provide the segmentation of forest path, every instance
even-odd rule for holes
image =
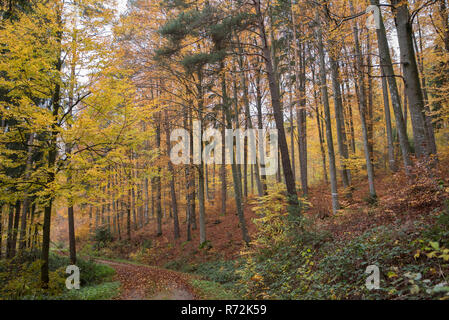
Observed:
[[[173,271],[148,266],[131,264],[100,259],[95,259],[96,263],[106,264],[113,268],[116,272],[115,279],[121,283],[121,293],[117,300],[196,300],[198,298],[189,282],[189,275],[180,273]]]

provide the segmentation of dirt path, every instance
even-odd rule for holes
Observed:
[[[115,279],[121,283],[121,293],[117,300],[196,300],[198,298],[188,280],[188,275],[168,270],[147,266],[143,266],[124,263],[97,259],[96,262],[109,265],[116,270]]]

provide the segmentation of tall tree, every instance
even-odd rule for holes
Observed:
[[[260,0],[253,0],[253,5],[255,9],[257,22],[258,33],[262,46],[262,54],[265,62],[265,66],[267,74],[271,96],[271,102],[273,110],[273,114],[278,132],[278,139],[281,158],[283,171],[288,197],[289,208],[287,209],[292,216],[300,216],[300,209],[297,195],[296,186],[293,175],[289,154],[284,125],[284,121],[282,111],[280,98],[279,87],[276,74],[273,67],[272,57],[270,47],[267,36],[265,24],[265,19]]]
[[[408,99],[412,124],[416,156],[421,157],[428,156],[431,152],[431,147],[430,138],[428,134],[428,129],[426,125],[425,116],[424,100],[415,53],[412,36],[413,32],[412,25],[412,18],[409,11],[408,5],[408,1],[391,0],[392,8],[398,37],[398,41],[400,50],[401,62],[404,74],[405,91]]]
[[[321,94],[323,102],[325,119],[326,133],[326,139],[328,152],[329,170],[331,187],[332,207],[333,214],[335,215],[340,208],[338,197],[337,180],[336,174],[335,155],[333,142],[331,118],[330,114],[329,97],[327,86],[327,74],[325,60],[325,54],[323,41],[322,28],[321,26],[319,12],[317,12],[315,17],[316,31],[316,35],[318,43],[319,67],[320,83],[322,94]]]

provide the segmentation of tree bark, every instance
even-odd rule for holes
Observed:
[[[322,97],[324,108],[326,131],[326,137],[328,150],[329,166],[330,180],[331,184],[332,202],[332,210],[334,215],[336,214],[340,207],[338,199],[338,194],[336,173],[335,156],[333,142],[331,122],[330,113],[329,101],[329,97],[327,87],[325,57],[322,34],[322,30],[321,28],[319,15],[317,12],[316,17],[317,28],[318,48],[319,55],[320,73],[320,84],[322,92]]]
[[[317,125],[318,135],[319,136],[320,150],[322,159],[323,173],[326,184],[328,183],[328,176],[327,171],[326,158],[324,146],[325,141],[324,140],[324,135],[322,131],[322,127],[321,122],[322,114],[320,111],[320,105],[319,101],[315,84],[318,84],[319,87],[321,87],[319,79],[316,79],[315,72],[315,68],[313,65],[312,70],[312,79],[314,84],[313,88],[313,92],[315,105],[315,109]]]
[[[296,94],[298,102],[297,115],[298,137],[298,147],[300,163],[300,171],[301,185],[303,196],[307,196],[308,192],[307,151],[307,128],[306,121],[305,76],[305,56],[304,50],[300,51],[300,47],[303,48],[298,42],[297,38],[296,19],[293,9],[293,2],[291,2],[291,12],[293,32],[294,50]],[[292,148],[292,153],[294,149]]]
[[[175,171],[172,163],[169,158],[168,163],[168,167],[171,177],[170,181],[171,201],[171,205],[173,212],[174,234],[174,238],[177,239],[180,237],[180,233],[178,215],[178,210],[176,194],[175,185]],[[166,139],[167,155],[170,156],[170,135],[169,124],[168,113],[165,109],[166,127]]]
[[[366,119],[367,109],[368,105],[366,97],[366,93],[364,77],[363,72],[363,61],[362,54],[359,41],[359,32],[358,28],[357,23],[354,23],[353,27],[355,54],[356,55],[358,91],[357,93],[359,98],[359,111],[361,122],[363,140],[365,157],[369,188],[369,191],[372,198],[376,197],[376,194],[374,182],[374,170],[371,157],[369,142],[368,129]],[[353,13],[354,9],[352,5],[352,1],[350,1],[350,5],[351,13]]]
[[[238,174],[238,170],[236,162],[236,157],[235,152],[232,152],[233,157],[231,160],[231,167],[233,178],[234,190],[237,213],[239,220],[240,228],[242,232],[242,237],[245,243],[249,246],[250,238],[247,230],[242,203],[241,192],[241,180]],[[226,120],[226,124],[228,129],[232,129],[232,117],[229,106],[229,101],[226,88],[226,79],[223,73],[221,83],[223,112],[225,113]],[[222,62],[219,69],[224,70],[224,63]],[[234,148],[233,143],[229,148]],[[232,150],[228,150],[229,153]],[[224,161],[226,159],[221,159]]]
[[[202,245],[207,241],[206,236],[206,228],[205,205],[205,196],[204,173],[204,164],[202,156],[203,154],[203,143],[202,141],[203,123],[204,93],[203,92],[203,76],[202,71],[200,68],[197,73],[198,81],[196,85],[198,94],[197,98],[198,100],[198,104],[199,134],[198,141],[199,145],[197,146],[200,157],[200,164],[196,165],[197,170],[198,174],[198,191],[199,213],[200,242],[200,245]]]
[[[384,75],[387,79],[393,111],[395,116],[396,128],[398,135],[405,171],[408,172],[408,167],[412,165],[410,158],[410,147],[406,132],[406,128],[401,108],[401,102],[393,67],[386,33],[382,17],[380,17],[380,28],[376,30],[378,42],[378,48],[380,57],[380,61]],[[379,0],[371,0],[371,4],[375,5],[379,5]]]
[[[262,105],[261,80],[260,74],[260,70],[258,70],[257,69],[255,78],[256,78],[255,82],[256,98],[257,120],[258,122],[257,126],[259,130],[263,130],[263,124]],[[260,178],[262,190],[262,195],[266,195],[267,193],[266,175],[264,173],[263,175],[264,170],[263,170],[265,161],[263,152],[259,154],[260,160],[260,164],[259,168],[260,168],[262,172],[260,175]]]
[[[192,230],[196,230],[197,228],[196,217],[196,188],[195,169],[193,164],[190,169],[190,179],[191,200],[190,219],[191,217]],[[194,151],[193,150],[193,118],[192,111],[190,108],[189,113],[189,121],[190,143],[190,150]]]
[[[222,133],[221,131],[222,137],[221,144],[222,164],[220,169],[221,179],[221,214],[224,215],[226,214],[226,209],[227,191],[226,170],[226,166],[225,162],[226,156],[225,136],[226,122],[225,117],[225,112],[223,109],[222,114]]]
[[[288,210],[291,215],[300,217],[300,210],[298,198],[290,160],[284,125],[283,115],[280,100],[279,88],[273,68],[271,54],[266,35],[264,20],[261,10],[260,0],[254,0],[255,7],[258,21],[259,35],[262,42],[263,54],[265,62],[266,70],[268,77],[273,113],[278,133],[278,139],[281,155],[283,172],[288,196],[288,201],[289,205]]]
[[[337,132],[337,138],[340,157],[340,161],[342,180],[344,188],[349,188],[349,170],[347,169],[346,162],[349,157],[347,145],[346,131],[345,131],[343,111],[343,105],[340,86],[339,75],[339,71],[338,64],[333,57],[329,55],[332,83],[334,102],[335,115]]]
[[[394,152],[393,135],[392,130],[390,110],[387,81],[382,69],[381,72],[382,80],[381,78],[384,104],[385,124],[387,136],[388,159],[389,167],[392,172],[397,172],[396,160],[395,162]]]
[[[431,114],[429,103],[429,99],[427,90],[426,85],[426,77],[424,73],[423,51],[422,38],[422,34],[421,27],[418,16],[416,16],[417,21],[418,33],[420,41],[418,46],[415,35],[416,34],[412,33],[413,40],[415,45],[415,49],[417,56],[417,60],[419,71],[421,75],[422,85],[422,92],[424,100],[424,107],[425,111],[424,115],[428,134],[430,152],[435,155],[437,154],[437,148],[436,144],[434,131],[433,118]]]
[[[11,204],[9,204],[8,220],[7,235],[6,252],[5,252],[7,260],[8,259],[12,258],[11,251],[13,235],[14,219],[14,206]]]
[[[3,211],[4,205],[1,201],[0,203],[0,259],[2,259],[2,255],[3,253],[2,248],[3,230]]]
[[[157,173],[154,179],[156,191],[156,209],[157,227],[157,231],[156,236],[162,236],[162,205],[161,200],[162,202],[161,177],[161,167],[159,163],[157,165]],[[156,116],[156,147],[159,156],[161,152],[161,128],[160,119],[161,121],[160,111]]]
[[[27,218],[27,213],[28,215],[30,201],[28,193],[28,187],[25,192],[22,209],[21,224],[20,234],[19,239],[19,254],[21,254],[26,247],[26,240]],[[32,165],[32,160],[34,137],[34,133],[31,133],[28,142],[28,150],[25,173],[25,180],[27,181],[31,175]]]
[[[191,171],[190,164],[186,164],[185,167],[186,190],[186,229],[187,227],[186,234],[186,239],[187,241],[191,241],[191,221],[192,223],[191,214],[192,207],[191,205],[192,197],[191,186],[191,182],[192,180],[190,176],[191,175]],[[183,107],[183,114],[184,118],[183,123],[185,128],[189,130],[189,115],[187,109],[187,107]],[[189,155],[189,160],[190,158],[190,153]],[[190,143],[189,146],[190,148]]]
[[[427,157],[431,152],[427,128],[425,120],[425,116],[424,101],[415,54],[412,37],[412,26],[410,20],[410,15],[407,2],[396,0],[391,0],[391,4],[395,6],[392,10],[395,17],[395,22],[398,38],[401,60],[401,64],[403,68],[405,88],[408,99],[414,139],[416,155],[419,157]]]
[[[50,134],[48,140],[49,149],[48,150],[48,159],[47,163],[48,167],[48,173],[46,182],[46,186],[51,186],[55,179],[56,172],[57,144],[58,143],[57,138],[59,130],[58,126],[61,94],[61,87],[59,81],[56,82],[52,99],[52,113]],[[41,282],[44,289],[48,289],[49,277],[49,260],[50,238],[51,222],[52,206],[55,196],[49,193],[45,197],[45,201],[44,214],[41,259],[43,262],[41,266]],[[57,14],[57,23],[60,28],[57,32],[57,49],[55,69],[59,72],[62,70],[62,50],[61,46],[62,42],[62,17],[63,3],[60,7],[56,8]]]

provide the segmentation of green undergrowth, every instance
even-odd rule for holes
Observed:
[[[264,215],[256,222],[260,230],[252,248],[247,253],[244,266],[235,272],[241,276],[236,288],[244,298],[253,299],[449,299],[449,285],[446,281],[449,271],[449,209],[444,210],[431,222],[414,221],[405,226],[399,223],[375,227],[350,240],[334,240],[329,234],[311,229],[303,222],[302,228],[294,227],[282,214],[282,205],[271,202],[263,210]],[[371,283],[372,267],[379,269],[379,288],[368,290],[367,283]],[[273,230],[273,225],[279,227]]]
[[[242,298],[236,288],[241,278],[239,274],[236,271],[243,265],[244,259],[239,259],[232,261],[220,260],[201,263],[189,263],[184,259],[178,259],[165,264],[165,268],[180,272],[189,273],[199,277],[197,278],[193,278],[192,285],[197,288],[204,299],[212,299],[225,300],[240,299]]]
[[[66,285],[66,278],[70,275],[65,272],[67,266],[71,265],[69,258],[52,252],[50,253],[49,262],[50,277],[49,288],[45,290],[41,288],[40,275],[41,261],[35,258],[39,256],[39,252],[30,252],[18,259],[0,261],[0,299],[5,300],[43,300],[64,299],[69,300],[74,299],[79,300],[106,299],[110,299],[116,296],[119,291],[119,284],[112,281],[115,272],[111,267],[96,263],[92,260],[77,259],[76,265],[80,268],[80,289],[67,290]]]
[[[110,300],[116,298],[120,293],[120,282],[106,282],[101,284],[85,287],[78,290],[70,290],[59,298],[66,300]]]
[[[231,290],[225,288],[222,284],[216,282],[205,280],[192,278],[190,282],[191,284],[196,290],[202,300],[235,300],[239,297]]]
[[[449,299],[449,284],[446,279],[449,275],[449,208],[436,213],[435,219],[417,220],[404,226],[398,221],[390,225],[373,227],[362,234],[349,240],[336,240],[328,233],[315,230],[303,220],[299,226],[294,224],[283,214],[285,206],[279,201],[283,198],[273,195],[264,202],[259,203],[261,209],[255,208],[261,217],[254,222],[258,225],[258,233],[253,242],[251,248],[238,259],[233,261],[215,261],[198,264],[189,264],[183,259],[168,263],[165,267],[177,270],[196,274],[206,281],[219,284],[233,296],[246,299],[389,299]],[[369,277],[373,275],[373,266],[379,270],[379,287],[370,290],[367,284],[373,283]]]

